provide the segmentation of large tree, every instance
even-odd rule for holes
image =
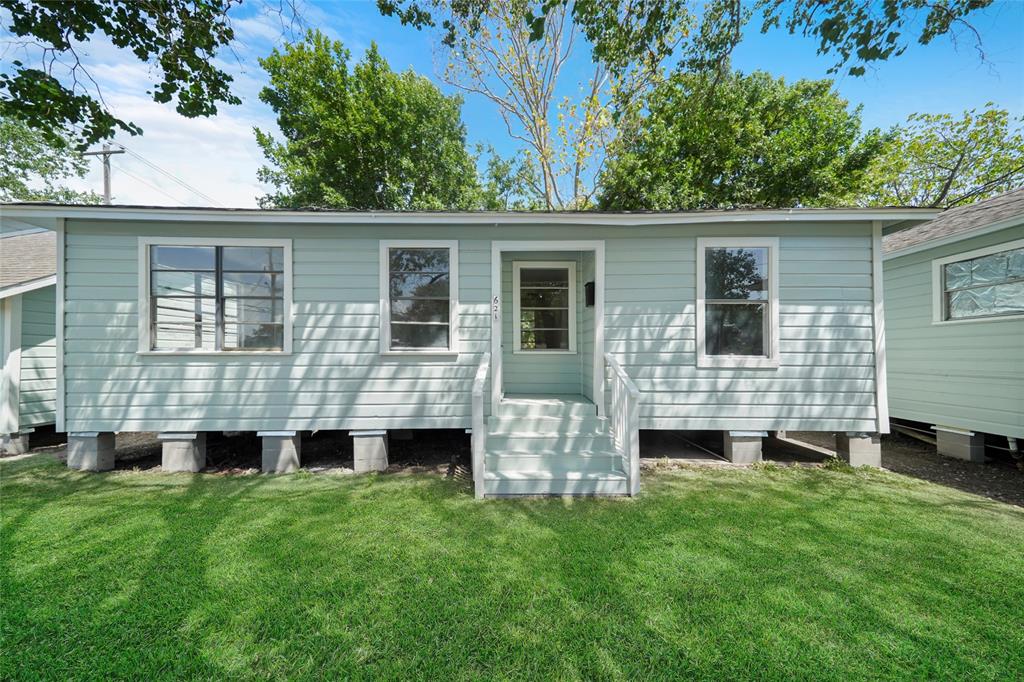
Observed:
[[[188,117],[215,115],[219,103],[239,103],[238,98],[229,91],[232,79],[219,65],[215,57],[235,38],[227,13],[242,0],[77,0],[69,2],[46,0],[0,0],[0,16],[9,20],[4,27],[8,35],[3,41],[8,64],[0,75],[0,114],[16,117],[50,137],[57,145],[68,132],[73,132],[81,146],[112,136],[119,130],[135,135],[143,132],[136,124],[113,115],[92,75],[85,45],[96,35],[103,35],[115,46],[150,66],[156,82],[139,84],[141,92],[147,85],[154,102],[173,103],[178,113]]]
[[[84,177],[88,169],[87,162],[71,145],[66,139],[54,141],[53,136],[45,136],[21,121],[8,117],[0,116],[0,202],[17,201],[51,201],[65,203],[78,203],[95,204],[100,202],[100,198],[96,193],[73,191],[62,184],[69,178]]]
[[[833,90],[831,80],[803,80],[790,84],[759,71],[748,75],[734,72],[718,77],[677,72],[651,91],[642,116],[628,122],[610,155],[602,180],[601,208],[612,209],[696,209],[746,206],[783,207],[832,204],[845,201],[862,187],[868,166],[883,148],[884,135],[875,130],[862,134],[859,108],[853,109]]]
[[[1024,117],[1014,117],[990,103],[982,111],[970,110],[958,118],[948,114],[912,114],[905,126],[898,126],[885,152],[872,164],[869,186],[863,198],[864,203],[880,205],[906,205],[947,208],[974,202],[1024,185]]]
[[[260,179],[273,185],[276,190],[261,199],[261,204],[283,207],[339,207],[363,209],[440,209],[471,208],[479,202],[479,190],[473,158],[466,150],[460,98],[445,96],[428,80],[410,71],[395,74],[372,44],[362,62],[349,69],[350,54],[339,41],[331,41],[318,31],[310,31],[303,42],[288,45],[259,61],[270,75],[270,84],[261,91],[260,98],[274,110],[280,130],[279,136],[256,129],[257,142],[272,165],[259,169]]]

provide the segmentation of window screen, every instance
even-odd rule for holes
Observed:
[[[401,248],[391,247],[388,251],[390,312],[390,349],[395,350],[440,349],[451,349],[451,312],[450,249],[445,247],[437,248]]]

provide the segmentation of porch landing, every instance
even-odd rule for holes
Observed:
[[[598,416],[595,404],[582,395],[524,394],[507,395],[501,401],[498,412],[488,419],[485,455],[484,494],[489,496],[536,495],[628,495],[628,483],[624,464],[612,441],[607,420]]]

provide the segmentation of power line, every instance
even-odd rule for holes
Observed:
[[[178,205],[185,205],[185,202],[171,195],[162,189],[131,172],[114,163],[114,167],[121,172],[133,178],[137,181],[164,195],[166,197],[170,199]]]
[[[140,154],[126,147],[125,145],[118,143],[121,148],[128,153],[154,170],[160,173],[187,189],[192,193],[219,207],[225,207],[222,203],[202,192],[171,172],[164,169],[144,157]]]

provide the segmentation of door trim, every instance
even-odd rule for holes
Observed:
[[[593,397],[599,417],[605,414],[604,402],[605,384],[604,356],[605,286],[605,240],[530,240],[526,241],[491,241],[491,414],[497,414],[503,393],[502,322],[501,269],[503,251],[590,251],[594,253],[595,267],[595,298],[593,388]]]

